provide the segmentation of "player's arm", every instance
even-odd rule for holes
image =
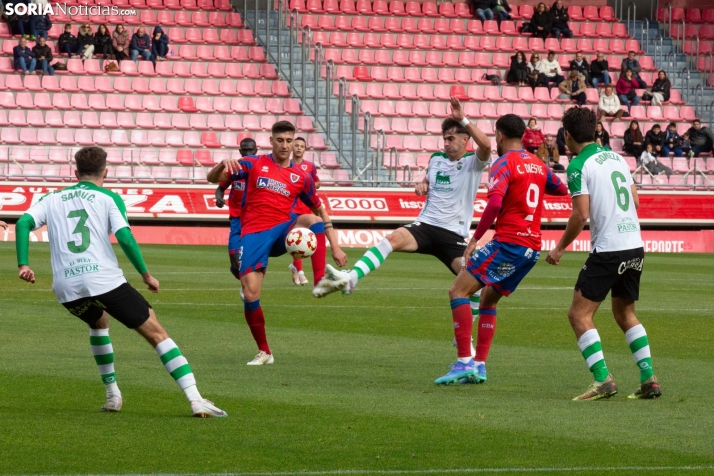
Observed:
[[[415,194],[418,196],[424,196],[428,194],[429,188],[428,171],[428,167],[425,176],[421,182],[416,185],[415,190]]]
[[[341,267],[346,265],[348,260],[347,256],[341,249],[338,243],[337,235],[334,229],[334,227],[328,214],[324,206],[322,205],[316,208],[311,207],[312,212],[321,218],[324,224],[325,235],[330,244],[333,259],[337,265]]]
[[[231,175],[238,175],[242,177],[243,172],[242,161],[237,159],[225,159],[210,170],[207,175],[207,180],[211,183],[218,183],[232,180],[231,179]]]
[[[0,221],[0,228],[5,229],[9,228],[8,227],[7,223],[3,221]]]
[[[634,206],[637,211],[639,208],[639,197],[636,186],[637,185],[633,184],[631,186],[631,192]]]
[[[465,117],[464,113],[459,100],[455,97],[451,97],[450,102],[452,110],[452,117],[463,124],[467,132],[477,145],[476,156],[483,162],[489,161],[491,154],[491,143],[485,133],[479,129]],[[466,120],[469,123],[465,124]]]
[[[547,176],[545,188],[545,194],[549,195],[558,196],[564,196],[568,194],[568,188],[557,175],[553,174],[549,167],[547,170]]]
[[[225,199],[224,197],[225,191],[230,185],[230,181],[225,181],[219,183],[215,191],[215,195],[216,205],[219,208],[223,208],[225,205]]]
[[[18,221],[15,228],[16,242],[16,253],[17,257],[19,278],[33,284],[35,283],[35,278],[34,273],[29,266],[29,242],[31,230],[36,229],[34,217],[26,212]]]
[[[546,257],[546,261],[553,265],[558,265],[565,250],[577,237],[582,231],[588,220],[589,216],[590,199],[588,194],[581,194],[572,198],[572,206],[573,210],[570,217],[565,231],[555,249],[551,250]]]

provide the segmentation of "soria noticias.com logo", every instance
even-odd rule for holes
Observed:
[[[62,3],[48,4],[50,3],[39,4],[31,3],[27,4],[21,3],[6,3],[4,6],[6,15],[10,16],[14,14],[19,16],[32,15],[55,15],[62,14],[66,16],[72,16],[76,15],[85,16],[128,16],[136,14],[135,10],[131,9],[125,10],[113,5],[69,5]]]

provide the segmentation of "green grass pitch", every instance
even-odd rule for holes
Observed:
[[[431,382],[446,372],[455,355],[447,291],[453,277],[435,258],[393,253],[382,268],[364,279],[353,296],[332,295],[320,301],[312,298],[309,287],[298,288],[290,282],[287,257],[271,260],[261,301],[266,315],[268,337],[277,362],[271,367],[246,367],[256,350],[245,322],[235,279],[229,274],[227,252],[218,247],[142,246],[150,270],[162,282],[161,294],[151,295],[117,248],[127,278],[148,297],[159,317],[193,367],[201,393],[229,413],[227,420],[190,419],[189,405],[148,344],[114,320],[112,330],[117,376],[125,401],[121,414],[100,414],[105,394],[89,348],[87,327],[58,304],[51,289],[48,245],[32,243],[30,257],[39,282],[34,287],[17,279],[13,243],[0,244],[0,474],[256,473],[314,474],[416,474],[521,474],[526,469],[542,474],[642,474],[654,466],[659,474],[714,474],[714,387],[712,317],[714,310],[714,255],[647,255],[638,314],[650,336],[654,367],[665,396],[658,401],[627,401],[639,381],[635,364],[605,302],[596,317],[607,361],[621,392],[609,401],[576,403],[569,400],[587,387],[591,379],[566,318],[576,276],[586,256],[570,252],[556,269],[541,260],[512,297],[501,302],[496,336],[489,360],[489,381],[483,385],[437,387]],[[349,250],[352,264],[363,250]]]

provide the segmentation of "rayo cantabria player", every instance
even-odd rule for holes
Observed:
[[[109,316],[113,317],[130,329],[134,329],[155,348],[162,363],[190,401],[193,415],[199,417],[227,417],[226,413],[201,396],[197,388],[193,372],[177,346],[162,327],[149,303],[126,280],[119,266],[108,236],[113,233],[127,257],[141,275],[149,290],[155,293],[159,292],[159,283],[148,271],[139,248],[130,230],[123,201],[120,196],[102,187],[107,174],[106,165],[106,152],[98,147],[85,147],[75,154],[78,184],[44,196],[21,217],[16,226],[16,246],[20,278],[31,283],[35,282],[34,272],[29,268],[29,232],[47,224],[53,275],[53,289],[61,305],[90,326],[90,345],[103,382],[106,388],[106,402],[101,411],[116,412],[121,411],[123,400],[115,376],[113,347],[109,335]]]
[[[567,175],[573,210],[564,234],[556,248],[548,253],[547,263],[557,265],[565,250],[580,233],[589,218],[591,235],[592,251],[579,275],[568,317],[578,340],[580,350],[595,380],[585,393],[573,399],[577,401],[597,400],[615,395],[618,389],[606,365],[598,332],[593,321],[593,316],[608,293],[612,292],[612,312],[617,323],[625,334],[626,340],[640,372],[640,387],[627,398],[648,399],[661,397],[661,389],[653,371],[648,338],[644,328],[635,315],[635,302],[639,297],[639,287],[644,258],[644,251],[637,212],[639,202],[638,195],[627,164],[623,157],[594,143],[597,118],[591,110],[577,107],[568,110],[562,118],[568,149],[577,155],[568,164]]]

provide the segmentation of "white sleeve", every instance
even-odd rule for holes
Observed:
[[[47,223],[47,211],[49,199],[49,195],[42,198],[25,213],[29,214],[32,217],[35,224],[35,229],[39,228]]]

